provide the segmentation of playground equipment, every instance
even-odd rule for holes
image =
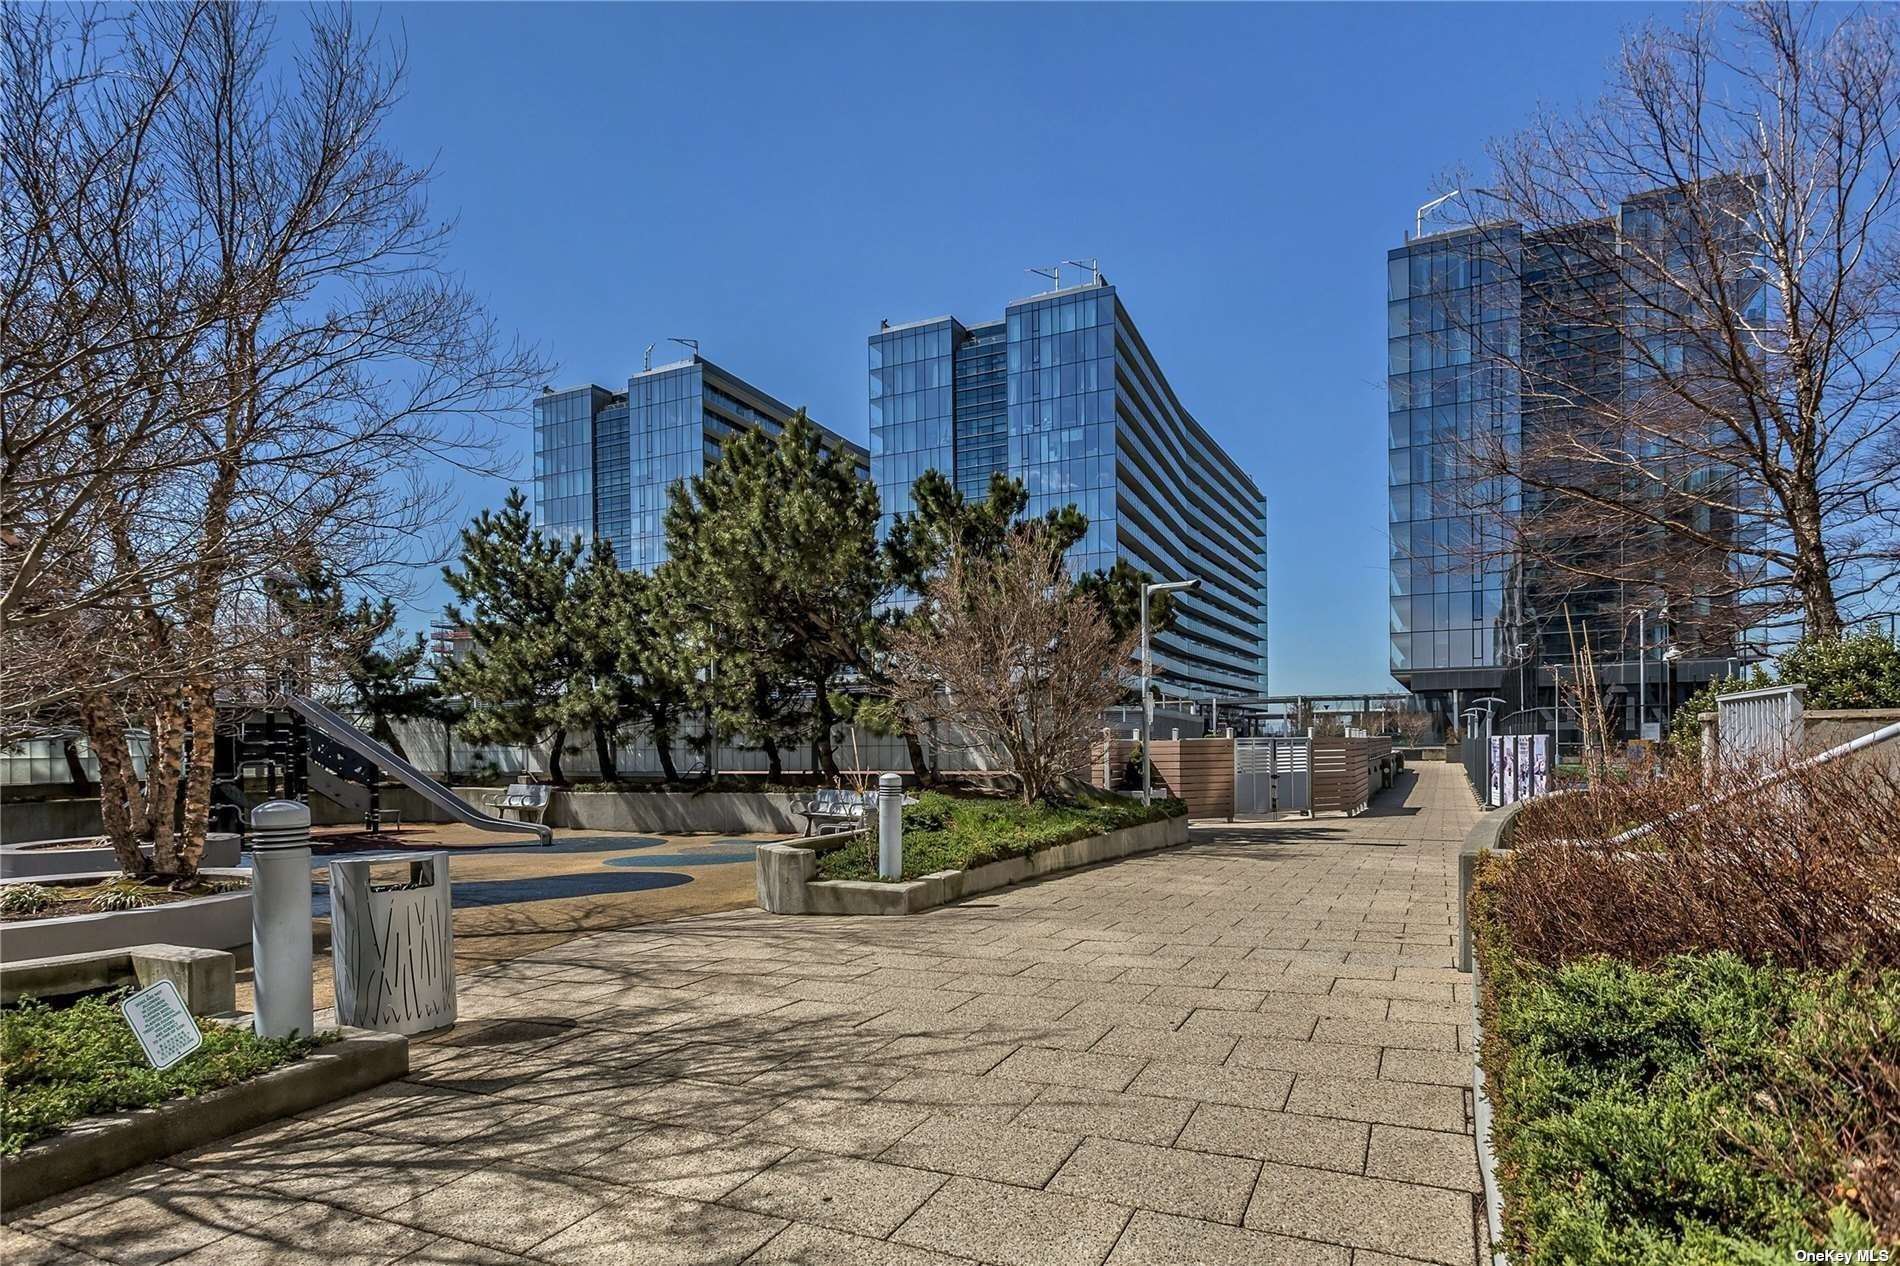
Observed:
[[[305,800],[313,789],[334,799],[361,787],[366,829],[379,830],[383,823],[379,786],[386,771],[450,819],[481,830],[518,835],[532,832],[544,846],[553,843],[553,829],[540,822],[507,821],[484,812],[322,703],[287,692],[274,703],[240,724],[232,736],[220,739],[214,790],[224,810],[248,822],[253,807],[239,777],[246,768],[261,767],[268,772],[270,797]]]

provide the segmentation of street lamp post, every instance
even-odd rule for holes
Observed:
[[[1142,588],[1140,606],[1140,638],[1142,717],[1141,737],[1142,759],[1142,801],[1145,806],[1151,803],[1151,770],[1150,747],[1152,723],[1150,621],[1149,617],[1150,601],[1153,594],[1195,589],[1201,583],[1199,578],[1182,581],[1144,584]]]

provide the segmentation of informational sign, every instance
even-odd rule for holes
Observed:
[[[1494,736],[1490,741],[1489,774],[1490,803],[1495,807],[1511,804],[1550,793],[1549,735]]]
[[[202,1046],[203,1036],[175,984],[169,980],[161,980],[150,987],[127,997],[120,1006],[146,1056],[155,1069],[163,1070],[179,1062]]]

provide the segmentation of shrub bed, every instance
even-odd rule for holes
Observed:
[[[261,1039],[249,1029],[198,1020],[205,1042],[196,1052],[163,1072],[151,1068],[116,1003],[131,991],[124,988],[55,1008],[31,999],[0,1013],[0,1155],[16,1155],[29,1143],[88,1116],[150,1106],[174,1098],[198,1095],[237,1083],[300,1059],[327,1038]]]
[[[1066,806],[1040,802],[1034,805],[998,798],[959,797],[928,790],[904,808],[904,880],[942,871],[965,870],[1135,825],[1185,815],[1186,803],[1176,799],[1157,799],[1150,807],[1130,798],[1094,793]],[[876,880],[876,829],[873,821],[863,841],[819,855],[819,878],[829,880]]]
[[[1722,791],[1683,780],[1582,792],[1541,803],[1518,818],[1514,852],[1482,858],[1470,910],[1482,980],[1480,1057],[1494,1111],[1491,1135],[1504,1206],[1505,1246],[1517,1263],[1789,1262],[1795,1249],[1855,1250],[1900,1241],[1900,939],[1892,935],[1900,899],[1900,842],[1893,827],[1900,789],[1871,769],[1837,765],[1700,809]],[[1639,851],[1611,842],[1625,824],[1671,818]]]

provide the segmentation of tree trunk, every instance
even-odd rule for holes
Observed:
[[[665,780],[669,783],[678,782],[679,776],[671,749],[673,729],[669,710],[662,706],[653,709],[650,722],[650,732]]]
[[[548,772],[550,780],[556,786],[566,786],[566,779],[561,765],[563,748],[565,743],[565,729],[556,729],[553,733],[550,749]]]
[[[386,714],[376,713],[371,717],[371,736],[405,760],[409,759],[394,731],[389,718]]]
[[[124,727],[102,696],[90,695],[82,702],[82,721],[99,767],[101,820],[121,873],[137,879],[147,872],[148,865],[139,846],[140,791],[135,770],[124,735]]]
[[[816,683],[816,702],[817,726],[814,738],[814,764],[825,777],[835,780],[841,776],[835,757],[832,733],[835,716],[829,697],[829,674],[820,677]]]
[[[153,846],[152,867],[160,875],[178,874],[179,862],[175,825],[178,789],[184,773],[186,702],[180,695],[167,694],[155,707],[151,731],[151,752],[148,761],[145,798],[147,827]]]
[[[595,752],[600,780],[608,782],[617,781],[619,774],[611,740],[607,727],[597,723],[592,727]]]
[[[768,779],[773,782],[781,782],[783,778],[782,758],[776,740],[767,735],[762,741],[762,748],[768,757]]]
[[[445,737],[444,762],[444,781],[452,783],[454,771],[453,762],[453,752],[455,741],[455,730],[454,723],[450,720],[445,719],[442,721]]]
[[[936,784],[935,776],[929,767],[926,755],[920,738],[912,728],[906,727],[902,732],[913,774],[918,780],[921,786],[930,787]]]
[[[183,833],[178,841],[176,874],[182,881],[196,876],[205,849],[215,757],[216,703],[212,687],[206,681],[192,685],[188,696],[191,736],[191,757],[186,770]]]

